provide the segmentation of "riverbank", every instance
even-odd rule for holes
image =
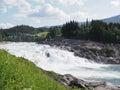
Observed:
[[[53,79],[64,85],[72,88],[75,87],[80,88],[84,88],[86,90],[120,90],[120,85],[115,85],[111,83],[107,82],[90,82],[79,79],[69,74],[61,75],[58,75],[57,73],[57,77],[59,76],[59,78],[58,78],[52,77]]]
[[[112,83],[104,82],[88,82],[77,78],[69,74],[62,75],[54,73],[55,72],[48,71],[50,72],[41,69],[41,68],[36,67],[35,64],[34,64],[26,59],[22,58],[16,57],[15,56],[8,53],[6,51],[0,50],[0,66],[1,66],[0,70],[2,73],[0,79],[1,77],[1,82],[0,80],[1,85],[0,86],[1,90],[8,89],[13,90],[14,88],[17,89],[34,90],[32,89],[38,90],[42,89],[47,90],[66,90],[120,90],[120,86],[118,85],[113,85]],[[14,76],[16,77],[13,77]],[[5,84],[6,83],[8,84]]]
[[[66,39],[59,37],[60,38],[50,39],[52,40],[47,40],[39,42],[39,44],[47,44],[52,46],[56,46],[62,49],[68,50],[69,51],[74,52],[75,55],[81,57],[86,58],[93,61],[98,63],[113,64],[120,64],[120,44],[108,44],[107,42],[107,44],[95,42],[90,41],[76,40],[70,39]]]
[[[67,90],[67,87],[66,87],[55,81],[50,78],[47,77],[44,73],[45,71],[39,68],[34,64],[26,59],[18,57],[16,57],[13,55],[12,55],[5,51],[0,49],[0,90],[42,90],[40,89],[45,90]],[[73,90],[75,89],[71,89],[69,90]]]
[[[58,77],[57,78],[55,74],[53,74],[52,73],[53,77],[51,76],[51,72],[48,74],[46,74],[47,76],[64,85],[71,87],[86,87],[87,89],[88,90],[120,90],[118,85],[120,84],[120,74],[120,70],[118,65],[110,65],[94,63],[88,62],[90,61],[83,58],[76,57],[75,58],[74,53],[66,51],[67,50],[62,50],[58,48],[54,47],[50,47],[49,45],[45,45],[33,43],[29,43],[17,42],[19,43],[13,42],[14,43],[10,42],[12,43],[8,43],[1,45],[0,46],[1,49],[5,49],[6,50],[13,55],[17,56],[18,57],[23,57],[34,63],[38,67],[48,71],[53,71],[60,74],[57,74]],[[91,81],[88,81],[84,78],[87,78]],[[110,79],[111,81],[112,79],[111,83],[108,83]],[[90,83],[93,81],[95,83]],[[113,83],[117,85],[110,84]],[[75,78],[76,76],[78,78]],[[100,79],[104,79],[104,80],[102,80]],[[105,80],[105,79],[109,79],[107,80]],[[103,82],[106,81],[108,82]],[[49,56],[48,54],[49,52]],[[73,77],[74,75],[75,77]],[[98,81],[100,82],[97,82]],[[110,89],[111,88],[113,89]]]

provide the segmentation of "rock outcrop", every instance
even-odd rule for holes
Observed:
[[[44,44],[48,44],[52,46],[56,46],[62,49],[65,49],[69,51],[74,52],[75,55],[81,57],[86,58],[95,62],[103,63],[108,64],[120,64],[120,45],[118,44],[106,44],[100,43],[89,41],[75,40],[69,39],[59,38],[61,39],[56,38],[58,39],[53,39],[40,42],[38,43]]]
[[[109,64],[120,64],[120,45],[118,44],[106,44],[94,42],[88,41],[77,40],[65,39],[62,38],[58,39],[54,39],[48,40],[41,42],[38,43],[43,44],[48,44],[52,46],[56,46],[62,49],[65,49],[69,51],[74,52],[75,55],[81,57],[83,57],[95,62]],[[107,82],[90,82],[79,79],[78,79],[75,77],[69,74],[65,74],[67,75],[59,75],[55,78],[53,77],[51,77],[55,80],[59,82],[64,85],[68,86],[68,87],[72,88],[74,87],[83,88],[87,90],[120,90],[120,86],[119,85],[117,86],[111,83]]]
[[[64,74],[60,80],[60,84],[61,83],[72,88],[74,87],[83,88],[87,90],[120,90],[120,86],[113,85],[112,83],[106,82],[89,82],[79,79],[78,79],[73,76],[69,74],[66,74],[65,76]]]
[[[111,83],[107,82],[90,82],[80,79],[79,79],[75,77],[70,74],[68,74],[62,75],[51,72],[46,71],[46,73],[44,70],[44,72],[47,76],[60,83],[63,85],[67,86],[68,88],[72,88],[76,87],[79,88],[83,88],[85,90],[120,90],[120,85],[115,85]]]

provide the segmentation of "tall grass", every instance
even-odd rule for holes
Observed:
[[[12,55],[11,55],[5,51],[1,50],[0,51],[0,90],[65,90],[67,89],[63,86],[54,81],[49,78],[48,78],[43,74],[41,69],[37,68],[34,64],[28,61],[23,58],[18,58]]]
[[[23,58],[19,58],[14,56],[15,55],[10,55],[10,54],[3,50],[0,50],[0,90],[71,90],[67,88],[69,87],[66,87],[51,79],[46,76],[45,73],[42,72],[44,71],[34,65],[33,63]],[[77,90],[79,89],[74,89]],[[79,90],[81,90],[80,88]]]

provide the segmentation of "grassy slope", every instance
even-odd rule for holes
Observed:
[[[37,34],[39,37],[46,38],[46,37],[48,34],[47,30],[46,32],[41,32]]]
[[[32,63],[28,61],[23,59],[24,58],[16,58],[16,57],[11,55],[4,51],[0,50],[0,90],[21,90],[27,88],[25,89],[40,90],[65,90],[67,89],[62,86],[61,86],[55,82],[50,79],[45,77],[45,75],[41,72],[43,71],[38,68]]]
[[[37,67],[32,63],[27,60],[26,60],[23,58],[18,58],[12,55],[11,55],[5,51],[1,50],[0,51],[0,90],[68,90],[68,88],[61,85],[57,82],[47,77],[46,76],[43,71],[44,70],[42,70]]]

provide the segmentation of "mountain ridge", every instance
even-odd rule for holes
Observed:
[[[115,15],[117,16],[107,17],[109,18],[100,19],[104,22],[109,23],[120,23],[120,15]]]

